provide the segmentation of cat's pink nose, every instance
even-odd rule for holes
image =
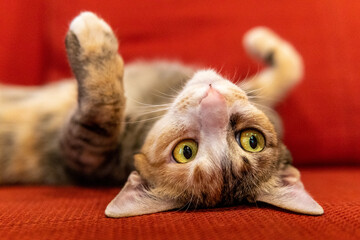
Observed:
[[[200,108],[199,112],[201,121],[201,125],[206,128],[215,129],[222,128],[226,126],[228,121],[228,115],[226,101],[224,96],[217,90],[210,85],[207,91],[205,96],[201,99],[200,104]]]
[[[217,104],[217,102],[225,101],[225,100],[222,94],[218,91],[211,86],[213,85],[210,84],[205,96],[201,99],[201,104],[210,104],[214,103]]]

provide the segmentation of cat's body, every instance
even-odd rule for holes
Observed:
[[[25,89],[0,86],[0,184],[23,183],[49,183],[53,184],[76,183],[118,184],[125,181],[129,173],[133,170],[122,190],[106,209],[106,216],[116,217],[138,215],[178,208],[188,204],[194,207],[209,207],[234,204],[244,200],[265,202],[294,211],[311,214],[322,214],[323,210],[304,190],[297,170],[291,166],[291,156],[281,141],[282,132],[280,120],[271,108],[291,89],[302,76],[302,62],[294,48],[269,30],[262,28],[251,30],[244,39],[245,48],[250,54],[268,63],[269,67],[240,84],[236,85],[225,79],[212,70],[197,71],[193,68],[170,62],[134,63],[124,67],[122,60],[118,53],[117,39],[109,26],[95,15],[87,12],[74,19],[66,39],[66,44],[69,61],[77,81],[65,81],[38,88]]]
[[[91,184],[106,184],[119,185],[125,182],[129,173],[133,170],[133,155],[139,152],[148,131],[159,116],[163,114],[165,110],[161,104],[166,104],[171,102],[183,85],[194,74],[194,69],[175,62],[158,61],[150,62],[139,61],[126,65],[124,75],[124,86],[127,98],[125,110],[125,125],[124,132],[119,135],[118,143],[119,153],[118,159],[114,160],[112,168],[106,169],[104,173],[97,172],[88,177],[71,173],[62,158],[60,140],[63,128],[77,107],[77,85],[74,79],[65,80],[39,87],[30,87],[0,86],[0,184]]]

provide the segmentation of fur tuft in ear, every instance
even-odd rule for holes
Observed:
[[[300,174],[298,170],[289,164],[285,169],[280,172],[281,183],[259,194],[256,199],[258,201],[265,202],[278,207],[295,212],[300,213],[312,215],[322,215],[324,212],[323,208],[307,193],[300,179]]]
[[[174,201],[168,200],[164,200],[152,195],[145,189],[144,182],[141,178],[137,171],[133,171],[129,176],[127,181],[125,185],[119,193],[108,205],[105,211],[105,216],[115,218],[132,216],[141,215],[159,212],[169,210],[180,207],[180,205]]]

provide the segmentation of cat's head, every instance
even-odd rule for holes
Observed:
[[[235,204],[245,200],[250,202],[261,201],[289,210],[306,214],[319,215],[323,213],[323,209],[310,196],[305,190],[300,180],[300,174],[291,164],[291,155],[283,144],[268,117],[250,101],[247,95],[241,88],[220,76],[211,70],[197,72],[175,100],[170,109],[153,127],[147,137],[140,153],[135,156],[135,165],[138,172],[131,173],[126,184],[120,192],[108,206],[105,212],[107,216],[113,217],[134,216],[190,206],[195,207],[210,207]]]

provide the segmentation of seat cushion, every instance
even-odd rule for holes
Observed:
[[[257,239],[261,240],[272,239],[328,239],[360,239],[360,168],[348,168],[311,168],[301,169],[303,182],[310,193],[324,207],[325,215],[316,217],[296,214],[280,210],[265,204],[238,206],[225,208],[172,211],[128,218],[112,219],[104,217],[104,210],[107,204],[117,193],[120,189],[116,188],[101,189],[97,188],[32,186],[24,186],[4,187],[0,188],[0,235],[2,240],[7,239],[95,239],[180,239]]]

